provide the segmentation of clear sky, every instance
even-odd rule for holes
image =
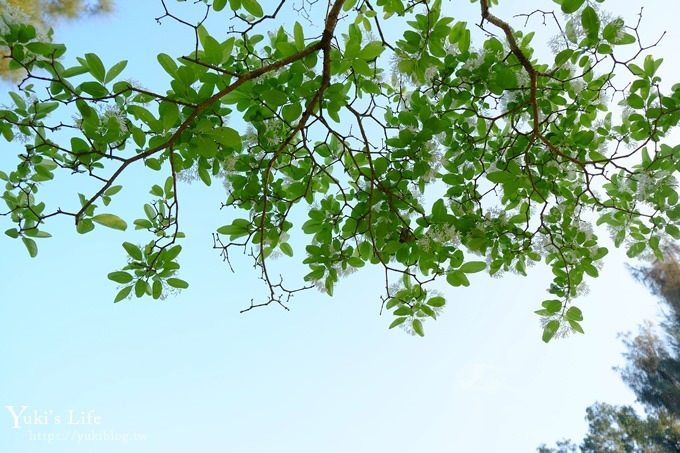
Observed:
[[[124,262],[123,240],[142,242],[142,236],[99,228],[86,236],[77,236],[69,220],[53,222],[53,239],[41,241],[38,258],[30,259],[19,241],[0,239],[0,453],[47,452],[278,452],[532,452],[541,442],[552,443],[563,436],[579,440],[585,431],[585,408],[594,402],[629,403],[635,399],[611,367],[622,364],[622,345],[616,333],[631,330],[656,314],[656,302],[625,270],[623,252],[612,252],[599,279],[591,283],[591,291],[578,305],[585,311],[585,334],[544,345],[534,310],[544,298],[549,272],[539,267],[527,278],[508,276],[496,280],[477,274],[470,289],[441,288],[449,302],[439,321],[426,323],[426,338],[411,337],[398,329],[387,331],[390,316],[379,316],[380,272],[362,271],[339,283],[334,299],[311,291],[295,297],[289,313],[276,306],[239,314],[251,298],[265,294],[245,260],[233,275],[211,247],[213,229],[230,222],[232,213],[218,210],[224,194],[218,183],[209,188],[196,183],[182,188],[182,223],[188,236],[184,243],[182,275],[192,287],[164,301],[133,300],[114,305],[115,286],[105,275]],[[96,51],[109,66],[123,58],[131,61],[123,75],[162,91],[166,78],[155,61],[158,51],[179,56],[191,46],[191,36],[168,23],[158,26],[153,18],[162,14],[161,2],[120,0],[114,15],[59,25],[55,38],[67,44],[70,57]],[[675,22],[680,13],[676,0],[608,1],[604,6],[632,21],[641,4],[646,4],[641,34],[650,43],[665,29],[668,35],[654,53],[667,57],[660,71],[668,83],[678,79],[679,65],[674,59],[680,39]],[[138,171],[125,179],[127,189],[113,205],[132,219],[138,217],[153,174]],[[472,10],[469,22],[478,21],[477,11],[462,0],[446,3],[459,20]],[[12,414],[24,408],[35,424],[14,425]],[[0,164],[5,170],[15,146],[0,144]],[[6,84],[0,86],[0,103],[7,103]],[[0,218],[0,232],[10,227],[7,218]],[[212,29],[223,38],[227,24]]]

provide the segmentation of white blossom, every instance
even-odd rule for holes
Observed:
[[[644,171],[638,174],[635,178],[637,183],[636,198],[641,201],[646,202],[652,202],[654,195],[659,187],[665,186],[676,187],[677,185],[677,180],[672,174],[672,173],[666,170],[660,170],[656,171]]]
[[[453,225],[433,225],[428,230],[417,242],[420,248],[426,251],[430,251],[432,244],[443,244],[455,246],[459,245],[460,243],[459,233]]]
[[[122,136],[124,134],[128,131],[127,117],[125,113],[123,112],[119,106],[110,104],[100,109],[100,116],[102,119],[101,123],[106,124],[109,118],[114,118],[120,130]]]
[[[562,321],[557,331],[552,338],[557,339],[562,339],[567,337],[571,335],[573,331],[567,322]],[[548,322],[554,319],[550,317],[541,317],[540,320],[541,327],[544,328]]]
[[[30,24],[34,22],[29,15],[28,15],[22,10],[11,3],[9,3],[5,0],[0,0],[0,33],[6,33],[10,30],[8,24]]]
[[[574,92],[574,97],[576,98],[582,92],[585,87],[585,83],[582,79],[578,78],[580,79],[575,79],[570,82],[571,87]]]

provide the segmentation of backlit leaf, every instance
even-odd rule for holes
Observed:
[[[125,221],[119,217],[113,214],[99,214],[92,217],[92,221],[93,221],[107,227],[119,230],[124,230],[128,227]]]

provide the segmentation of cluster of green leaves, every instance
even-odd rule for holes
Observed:
[[[42,0],[4,0],[2,6],[4,20],[8,22],[23,22],[19,18],[26,22],[30,22],[35,28],[38,34],[45,34],[49,40],[51,33],[50,24],[56,20],[63,19],[75,19],[94,14],[110,13],[112,9],[112,0],[99,0],[95,1],[75,0],[48,1]],[[22,71],[12,70],[9,66],[10,60],[5,58],[8,49],[0,44],[0,67],[0,79],[18,80],[22,75]]]
[[[494,30],[476,43],[468,23],[446,16],[441,1],[334,0],[327,9],[310,5],[307,14],[324,27],[319,36],[308,36],[299,21],[288,30],[268,25],[293,4],[283,1],[274,9],[255,0],[205,1],[205,18],[227,13],[245,27],[224,36],[209,33],[206,19],[192,26],[197,40],[183,57],[158,54],[158,62],[172,80],[163,95],[117,79],[127,63],[107,66],[97,54],[86,54],[71,68],[59,63],[66,47],[37,39],[31,24],[5,24],[0,43],[10,48],[11,64],[28,75],[12,96],[14,106],[0,110],[0,133],[10,142],[17,135],[28,141],[16,170],[1,174],[9,217],[16,225],[6,234],[24,240],[32,256],[38,251],[33,238],[47,235],[41,227],[51,215],[72,215],[81,234],[99,224],[124,230],[126,222],[114,214],[98,212],[121,188],[116,179],[133,164],[144,165],[166,182],[151,188],[155,200],[144,205],[145,218],[134,220],[135,227],[149,231],[153,239],[142,248],[127,242],[128,266],[108,277],[123,286],[115,300],[131,295],[160,297],[165,286],[180,288],[187,285],[174,276],[178,268],[177,181],[182,172],[194,171],[206,186],[216,177],[225,178],[229,191],[225,203],[243,213],[217,229],[216,244],[226,254],[236,246],[250,252],[269,291],[263,303],[284,303],[295,292],[273,278],[269,256],[276,251],[294,257],[290,236],[308,235],[302,261],[309,269],[301,289],[314,286],[330,294],[341,277],[369,263],[383,267],[385,274],[385,306],[395,314],[393,325],[423,335],[423,318],[435,318],[446,302],[427,286],[441,276],[453,287],[469,286],[468,274],[485,270],[492,275],[509,270],[524,275],[531,264],[544,260],[552,270],[551,296],[536,313],[544,319],[544,341],[567,328],[581,332],[582,312],[572,303],[583,287],[584,276],[597,277],[600,262],[607,252],[591,229],[591,211],[612,230],[616,245],[627,244],[629,257],[650,248],[657,253],[661,236],[679,237],[680,210],[674,175],[680,164],[674,157],[680,150],[661,141],[680,120],[680,84],[665,94],[656,73],[661,61],[643,53],[646,48],[636,40],[637,30],[617,18],[605,24],[594,3],[581,0],[556,0],[567,18],[556,26],[561,48],[550,63],[535,59],[531,31],[516,30],[492,12],[493,1],[480,0],[481,24]],[[60,171],[90,174],[102,185],[72,211],[49,211],[35,196]],[[602,99],[617,94],[625,111],[617,118]],[[618,89],[611,80],[619,72],[632,79],[629,89]],[[69,112],[78,120],[69,125],[51,119]],[[638,49],[630,59],[617,56],[619,46]],[[187,24],[162,3],[166,19]]]

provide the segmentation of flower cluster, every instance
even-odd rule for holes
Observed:
[[[423,236],[418,239],[417,242],[418,246],[424,251],[429,251],[432,249],[432,245],[441,244],[445,244],[451,246],[458,246],[460,243],[459,233],[453,225],[432,225]]]
[[[660,187],[666,187],[677,188],[677,180],[673,174],[666,170],[647,170],[641,172],[636,175],[636,180],[637,186],[635,194],[636,198],[640,201],[650,203],[656,203],[654,196]]]
[[[9,32],[9,24],[29,24],[34,22],[30,16],[20,8],[16,6],[13,2],[9,2],[6,0],[0,0],[0,35]]]

